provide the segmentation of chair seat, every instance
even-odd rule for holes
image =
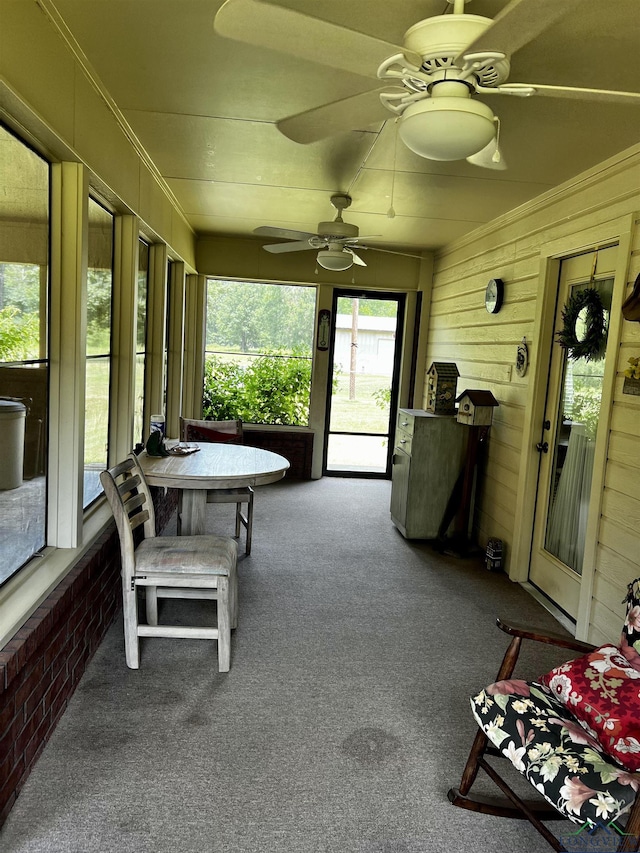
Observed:
[[[228,537],[221,537],[213,535],[186,536],[163,536],[145,539],[140,543],[135,552],[136,562],[135,575],[170,573],[175,574],[210,574],[229,575],[233,573],[237,558],[237,543]]]
[[[479,725],[493,744],[536,789],[556,809],[575,823],[597,825],[614,821],[630,809],[640,786],[640,774],[627,771],[605,753],[589,731],[554,694],[541,684],[514,679],[493,683],[471,699],[472,712]]]

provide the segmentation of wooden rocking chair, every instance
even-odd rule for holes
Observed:
[[[549,829],[543,821],[567,818],[582,827],[585,833],[599,831],[608,834],[607,845],[614,835],[617,846],[605,849],[629,852],[640,850],[640,644],[640,578],[628,586],[627,616],[619,645],[594,646],[559,634],[543,634],[497,620],[498,627],[512,637],[495,681],[471,699],[471,709],[480,727],[474,741],[458,788],[449,789],[448,798],[456,806],[494,816],[527,819],[556,852],[577,849],[572,845],[581,829],[575,827],[566,835],[567,847]],[[580,657],[560,666],[533,682],[511,678],[524,640],[545,643],[582,653]],[[543,796],[537,800],[522,800],[488,758],[506,758]],[[474,795],[470,792],[481,768],[504,794],[503,798]],[[597,685],[605,685],[600,693]]]

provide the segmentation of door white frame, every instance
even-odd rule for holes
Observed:
[[[509,579],[522,583],[527,581],[533,534],[538,479],[539,455],[535,445],[540,440],[545,410],[548,372],[554,330],[560,265],[562,258],[617,243],[618,251],[615,267],[614,289],[608,340],[608,355],[614,354],[619,345],[622,319],[621,310],[627,276],[634,217],[628,215],[561,237],[542,246],[540,251],[538,296],[531,353],[525,420],[521,450],[515,517],[521,521],[514,531]],[[598,521],[600,513],[617,358],[611,356],[606,362],[602,399],[603,427],[599,432],[595,454],[593,479],[599,499],[589,508],[589,529],[595,533],[586,544],[585,559],[575,637],[587,638],[590,618]]]

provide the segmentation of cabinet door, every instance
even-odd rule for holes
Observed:
[[[392,518],[399,528],[405,533],[406,524],[408,493],[409,489],[409,478],[411,457],[397,446],[394,450],[392,473],[391,514]]]

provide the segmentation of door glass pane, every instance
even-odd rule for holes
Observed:
[[[337,299],[329,430],[326,471],[365,471],[383,474],[387,468],[390,421],[391,387],[394,368],[398,305],[397,300],[341,296]]]
[[[85,508],[103,492],[98,475],[108,465],[108,450],[111,330],[112,297],[113,221],[112,215],[91,198],[89,204],[89,248],[87,282],[87,329],[86,362],[83,508]]]
[[[591,360],[569,358],[569,350],[564,350],[562,391],[559,406],[554,456],[553,474],[551,481],[545,543],[545,549],[580,575],[582,568],[594,457],[595,441],[600,412],[605,362],[604,347],[600,357]],[[613,290],[613,278],[598,282],[579,285],[572,287],[571,296],[588,287],[597,290],[604,306],[607,327]],[[579,319],[576,332],[579,341],[581,334],[581,324]]]
[[[339,434],[330,434],[328,441],[328,468],[333,471],[343,471],[381,473],[385,473],[387,469],[388,445],[388,437]]]

